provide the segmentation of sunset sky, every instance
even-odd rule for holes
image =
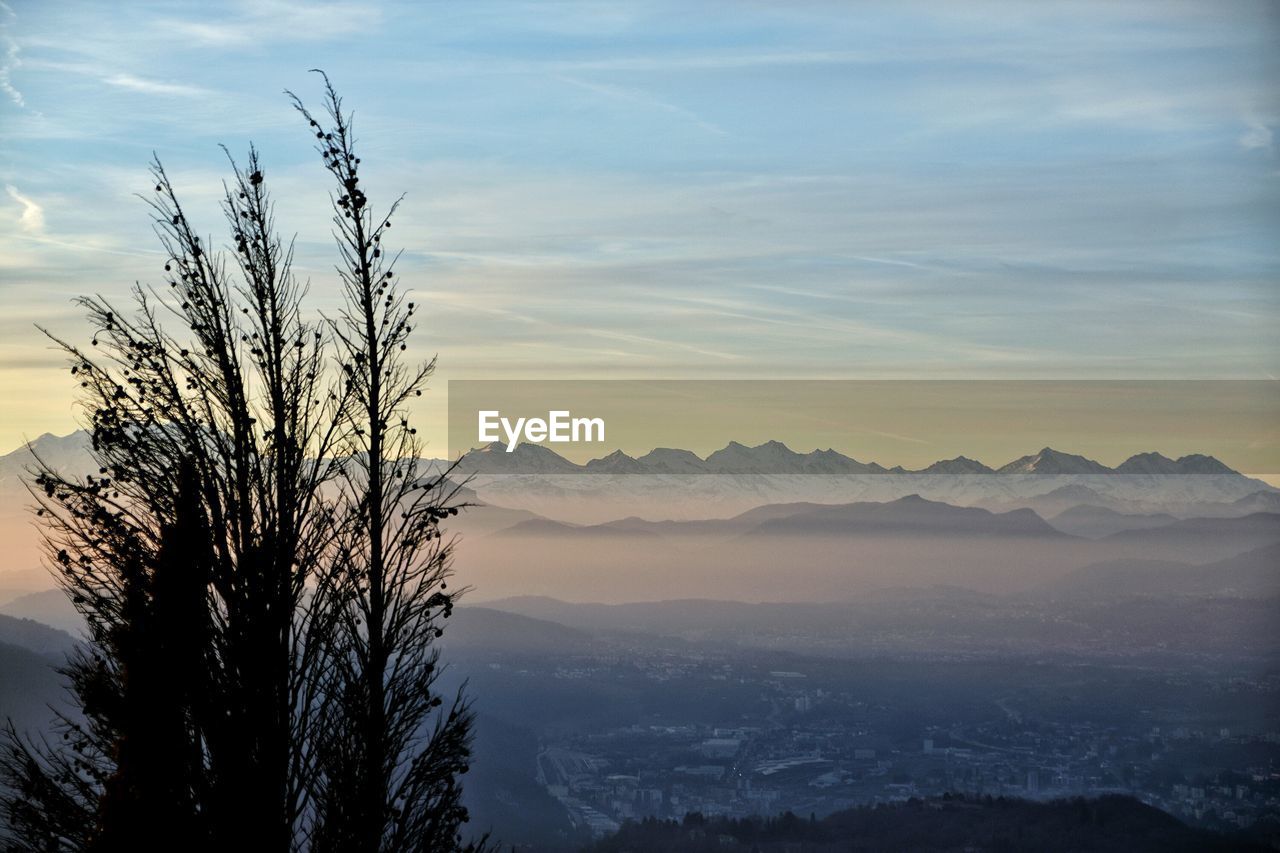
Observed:
[[[388,241],[406,251],[399,271],[425,304],[418,354],[440,354],[440,378],[1276,378],[1280,372],[1280,173],[1280,7],[1267,3],[514,3],[106,3],[9,0],[0,4],[0,420],[0,453],[42,433],[73,430],[73,385],[33,324],[73,337],[84,333],[70,299],[92,291],[123,299],[134,281],[157,283],[163,262],[142,201],[152,151],[163,160],[193,219],[223,243],[216,202],[227,168],[219,142],[240,156],[251,139],[261,148],[284,231],[298,234],[300,263],[320,309],[336,302],[323,169],[282,89],[318,101],[318,81],[307,69],[326,68],[355,113],[374,203],[407,194]],[[425,432],[443,442],[439,381]]]

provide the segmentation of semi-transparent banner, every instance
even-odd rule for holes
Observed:
[[[887,472],[1073,474],[1219,474],[1230,471],[1265,477],[1280,471],[1280,383],[1270,380],[1075,381],[673,380],[453,380],[448,383],[449,458],[470,457],[472,469],[491,473],[574,474],[860,474]]]

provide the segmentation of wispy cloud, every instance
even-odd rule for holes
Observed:
[[[12,83],[11,76],[13,71],[21,66],[20,47],[7,31],[0,35],[0,88],[17,107],[25,107],[25,100],[22,94]],[[6,4],[0,1],[0,15],[5,21],[6,27],[16,17],[12,9]]]
[[[29,234],[39,235],[43,233],[45,225],[44,210],[38,203],[23,194],[13,185],[6,185],[6,193],[23,208],[18,217],[18,224],[20,229]]]
[[[648,346],[658,351],[664,351],[673,348],[721,360],[738,360],[743,357],[739,354],[716,350],[672,338],[658,338],[613,330],[592,328],[578,330],[594,337]]]
[[[16,235],[16,239],[28,241],[44,245],[53,246],[78,252],[93,252],[123,257],[138,258],[153,258],[165,254],[156,250],[136,250],[112,248],[107,245],[98,245],[97,243],[109,240],[107,236],[90,234],[75,240],[62,240],[41,236],[30,236]]]
[[[203,97],[210,94],[209,90],[196,86],[166,82],[148,79],[125,73],[117,73],[103,77],[103,82],[112,86],[141,93],[165,96],[184,97]]]
[[[675,115],[692,123],[701,129],[717,135],[727,135],[726,131],[712,122],[707,121],[688,109],[665,101],[645,91],[636,89],[587,81],[572,76],[560,75],[555,78],[562,82],[588,91],[609,99],[633,106],[647,107]]]
[[[791,66],[845,65],[866,64],[883,61],[886,57],[884,52],[865,50],[816,51],[810,50],[785,50],[762,52],[747,51],[662,55],[637,55],[581,60],[556,61],[557,66],[567,69],[607,71],[662,72],[682,71],[716,71]]]
[[[310,3],[291,0],[253,0],[241,3],[239,13],[220,21],[170,19],[159,20],[156,25],[172,34],[208,47],[231,48],[281,41],[320,41],[349,36],[376,26],[381,20],[381,10],[375,6],[359,2]]]
[[[1248,128],[1239,139],[1240,145],[1246,150],[1271,150],[1273,145],[1273,133],[1268,125],[1257,119],[1247,119]]]
[[[200,86],[159,79],[116,70],[110,64],[91,61],[64,61],[40,57],[31,59],[24,64],[34,73],[51,72],[89,78],[115,88],[145,94],[185,98],[207,97],[215,93],[211,90]]]

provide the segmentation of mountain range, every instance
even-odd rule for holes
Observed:
[[[775,440],[752,447],[735,441],[704,457],[682,448],[658,448],[637,457],[618,450],[578,465],[543,445],[519,444],[508,454],[504,445],[494,443],[464,455],[457,469],[486,503],[519,508],[564,521],[598,523],[632,515],[648,518],[726,518],[761,505],[803,502],[837,504],[855,501],[887,502],[915,494],[930,500],[1002,511],[1029,507],[1046,519],[1082,503],[1128,514],[1170,514],[1178,517],[1239,515],[1280,510],[1280,489],[1236,471],[1213,457],[1195,453],[1174,459],[1155,452],[1137,453],[1115,467],[1048,447],[995,468],[965,455],[943,460],[915,470],[854,459],[833,449],[798,452]]]
[[[688,449],[658,448],[636,458],[620,450],[582,464],[574,463],[544,445],[521,443],[511,452],[499,441],[469,452],[463,457],[459,469],[470,474],[639,474],[672,475],[705,474],[734,475],[768,474],[783,475],[851,475],[874,474],[897,475],[1036,475],[1059,476],[1117,475],[1204,475],[1246,477],[1210,455],[1192,454],[1173,459],[1156,452],[1137,453],[1113,468],[1088,458],[1047,447],[996,468],[964,456],[941,460],[919,469],[884,466],[876,462],[862,462],[830,448],[800,453],[773,439],[753,447],[734,441],[702,458]],[[64,436],[44,435],[0,457],[0,485],[13,486],[32,462],[32,452],[56,468],[70,471],[93,467],[89,435],[83,430]],[[427,460],[438,465],[444,460]]]
[[[535,474],[591,473],[596,474],[812,474],[823,475],[882,474],[983,475],[987,474],[1080,475],[1242,475],[1210,455],[1193,454],[1174,459],[1155,452],[1138,453],[1112,468],[1085,457],[1047,447],[996,468],[963,456],[941,460],[917,470],[860,461],[832,449],[797,452],[775,439],[753,447],[734,441],[702,458],[687,449],[657,448],[637,458],[618,450],[583,464],[571,462],[544,445],[521,443],[511,451],[499,441],[467,453],[461,466],[471,473],[494,474],[522,473]]]
[[[890,586],[954,585],[987,592],[1025,591],[1053,581],[1080,567],[1110,561],[1143,559],[1206,564],[1280,542],[1280,514],[1262,512],[1239,516],[1182,519],[1171,515],[1129,514],[1095,506],[1070,513],[1060,524],[1024,507],[1000,511],[974,506],[958,506],[913,494],[892,500],[819,503],[804,501],[760,505],[726,518],[708,517],[657,521],[634,516],[585,525],[546,517],[527,518],[488,535],[469,537],[457,560],[459,569],[483,595],[535,594],[613,602],[660,597],[732,598],[757,601],[793,599],[826,600]]]
[[[1049,447],[995,469],[962,455],[913,472],[855,460],[833,450],[798,453],[776,441],[752,447],[734,442],[704,458],[684,449],[659,448],[637,458],[618,451],[580,466],[544,446],[523,444],[510,454],[499,444],[468,454],[461,473],[470,477],[465,499],[474,506],[449,526],[466,540],[457,568],[488,595],[523,592],[559,595],[573,587],[606,600],[676,594],[773,599],[805,589],[809,595],[828,595],[893,583],[950,583],[982,589],[1024,588],[1092,563],[1138,558],[1210,562],[1276,542],[1280,491],[1236,472],[1211,457],[1137,454],[1114,468]],[[25,448],[0,458],[0,585],[9,597],[48,588],[27,495],[19,476],[32,459]],[[32,447],[48,464],[73,474],[94,469],[84,432],[65,437],[41,436]]]

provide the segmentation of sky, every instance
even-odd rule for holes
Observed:
[[[225,243],[216,203],[228,167],[219,143],[241,156],[251,140],[261,148],[282,229],[297,234],[300,264],[319,310],[337,303],[326,186],[310,137],[282,90],[318,102],[317,66],[326,69],[355,113],[369,194],[376,204],[406,194],[389,241],[406,251],[398,269],[424,307],[416,353],[441,359],[436,390],[424,400],[425,434],[443,442],[443,380],[487,378],[910,378],[1263,379],[1280,377],[1280,160],[1280,5],[1242,2],[1060,3],[544,3],[46,2],[3,0],[0,20],[0,450],[75,427],[74,386],[35,325],[72,338],[85,335],[72,298],[94,292],[124,301],[134,282],[157,283],[163,262],[143,204],[150,156],[159,156],[200,228]]]

